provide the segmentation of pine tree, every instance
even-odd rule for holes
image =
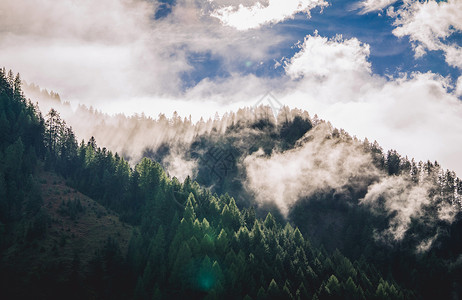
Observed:
[[[196,203],[194,195],[191,193],[190,193],[187,200],[183,216],[183,218],[187,223],[192,225],[196,219],[195,209],[194,208],[194,204]]]
[[[179,250],[174,263],[172,269],[169,282],[172,286],[178,289],[181,288],[185,289],[190,287],[191,285],[192,276],[190,263],[192,259],[192,253],[190,248],[187,242],[183,242]]]
[[[278,286],[274,279],[272,279],[268,287],[267,292],[267,299],[282,299],[283,295],[282,295],[281,291]]]

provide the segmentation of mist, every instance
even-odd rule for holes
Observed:
[[[383,178],[378,182],[368,187],[368,191],[365,197],[361,199],[360,204],[370,207],[373,212],[380,213],[385,211],[390,218],[389,227],[383,232],[377,233],[377,238],[385,240],[399,241],[403,239],[406,232],[409,228],[412,218],[424,218],[424,208],[433,202],[429,196],[429,192],[431,187],[429,184],[421,184],[415,185],[409,179],[404,176],[394,176]],[[454,214],[456,210],[452,209],[450,213]]]
[[[361,143],[351,141],[342,142],[332,136],[332,128],[325,123],[321,123],[310,131],[302,138],[298,147],[289,151],[273,153],[269,158],[260,151],[246,157],[243,162],[245,167],[248,180],[246,182],[248,189],[255,193],[256,200],[260,203],[271,202],[276,204],[284,216],[288,215],[290,208],[299,200],[319,192],[333,190],[340,192],[348,185],[354,185],[358,188],[364,188],[370,180],[378,179],[381,173],[373,164],[370,155],[360,151]]]
[[[301,138],[294,149],[283,151],[276,151],[269,155],[260,150],[244,158],[242,165],[246,173],[245,186],[255,198],[259,206],[276,205],[283,216],[290,220],[290,212],[300,201],[310,201],[310,196],[333,193],[341,195],[353,191],[365,191],[365,196],[352,204],[367,208],[372,214],[384,217],[388,224],[386,228],[375,231],[375,239],[382,243],[393,245],[404,240],[414,220],[427,227],[427,234],[418,238],[419,243],[415,249],[417,253],[427,252],[441,233],[443,224],[451,224],[460,210],[460,192],[456,187],[452,195],[444,192],[446,186],[451,187],[454,183],[444,181],[445,172],[437,165],[428,169],[421,161],[415,169],[409,169],[409,173],[390,175],[376,165],[370,151],[366,151],[365,144],[343,132],[333,128],[329,123],[321,122]]]

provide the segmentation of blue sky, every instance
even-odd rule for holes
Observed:
[[[236,61],[234,70],[244,74],[252,73],[260,77],[279,77],[285,75],[283,66],[275,67],[275,60],[279,60],[283,57],[291,57],[298,51],[293,46],[307,35],[317,31],[320,36],[332,38],[340,34],[346,39],[355,38],[370,45],[371,52],[369,58],[374,73],[384,76],[389,75],[395,76],[403,72],[426,72],[430,71],[455,80],[461,75],[460,69],[448,65],[445,61],[443,51],[430,51],[422,57],[415,58],[413,49],[408,37],[397,37],[392,32],[394,28],[394,19],[387,16],[385,10],[378,11],[362,14],[354,6],[358,1],[333,0],[329,2],[329,6],[322,9],[312,9],[310,19],[303,13],[297,13],[290,19],[270,26],[279,35],[287,36],[288,40],[283,44],[278,45],[272,49],[272,55],[265,60],[259,61]],[[201,53],[189,53],[188,62],[193,66],[192,70],[184,73],[182,77],[184,90],[192,87],[205,78],[226,77],[230,76],[229,70],[221,65],[221,58],[213,55],[209,52]],[[462,45],[462,33],[454,33],[446,41]],[[171,6],[161,6],[155,14],[165,17],[171,12]],[[398,2],[392,5],[397,9],[404,3]]]

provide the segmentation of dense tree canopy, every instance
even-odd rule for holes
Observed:
[[[28,289],[41,292],[39,297],[57,298],[67,293],[71,298],[124,299],[224,299],[371,299],[446,298],[460,293],[459,279],[462,273],[456,260],[462,251],[460,222],[437,225],[446,233],[437,239],[438,246],[422,253],[415,254],[415,241],[432,237],[425,220],[412,220],[408,235],[397,245],[389,245],[378,242],[374,235],[377,229],[383,229],[392,216],[371,211],[357,204],[366,190],[346,189],[343,194],[327,191],[298,202],[286,220],[278,212],[256,206],[236,177],[240,175],[237,166],[222,178],[213,178],[200,168],[197,182],[189,177],[182,182],[166,174],[161,164],[148,158],[143,159],[133,167],[122,157],[98,146],[94,138],[78,143],[72,130],[53,108],[43,119],[40,111],[22,94],[20,77],[2,69],[0,76],[0,250],[4,254],[37,243],[50,232],[50,218],[37,185],[37,173],[44,169],[60,174],[69,185],[119,215],[121,221],[131,225],[133,229],[127,252],[122,254],[120,242],[110,237],[102,247],[95,249],[92,260],[82,263],[78,253],[73,253],[72,266],[44,266],[45,272],[34,277],[31,270],[25,279],[20,277],[21,270],[6,268],[0,260],[0,277],[2,293],[11,296],[30,298],[24,291]],[[197,153],[215,143],[239,157],[244,150],[235,148],[231,141],[242,128],[252,128],[249,135],[259,146],[244,149],[249,153],[261,147],[269,154],[273,148],[288,149],[321,121],[299,116],[276,124],[264,116],[260,120],[246,124],[236,123],[229,127],[224,135],[197,136],[191,147]],[[377,143],[370,144],[367,140],[362,143],[364,150],[372,156],[376,166],[391,176],[406,176],[410,187],[429,181],[437,183],[432,191],[439,201],[460,202],[461,183],[453,172],[441,170],[437,163],[417,163],[391,150],[385,154]],[[77,219],[85,210],[79,200],[61,204],[60,209],[63,218]],[[333,130],[328,138],[351,142],[352,138],[342,130]],[[201,186],[198,182],[208,186],[216,183],[215,193]],[[65,280],[49,279],[60,273]],[[233,196],[246,197],[247,201],[236,201]],[[428,205],[428,215],[435,208]]]

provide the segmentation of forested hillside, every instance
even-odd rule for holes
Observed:
[[[460,297],[462,273],[459,256],[462,251],[460,215],[461,182],[453,172],[442,170],[437,163],[419,163],[401,156],[394,151],[384,152],[377,143],[362,142],[301,111],[286,111],[275,120],[265,107],[254,113],[250,110],[242,110],[239,118],[230,118],[224,128],[193,133],[190,144],[170,142],[145,152],[147,156],[132,166],[120,155],[100,146],[95,138],[80,142],[57,111],[52,109],[45,116],[22,94],[20,77],[2,69],[0,73],[0,278],[1,294],[9,298],[175,299],[444,299]],[[163,167],[181,150],[182,161],[195,163],[196,177],[188,177],[182,182],[166,173]],[[37,256],[39,263],[24,264]],[[172,127],[179,125],[174,122],[166,123]],[[285,176],[284,168],[292,172]]]

